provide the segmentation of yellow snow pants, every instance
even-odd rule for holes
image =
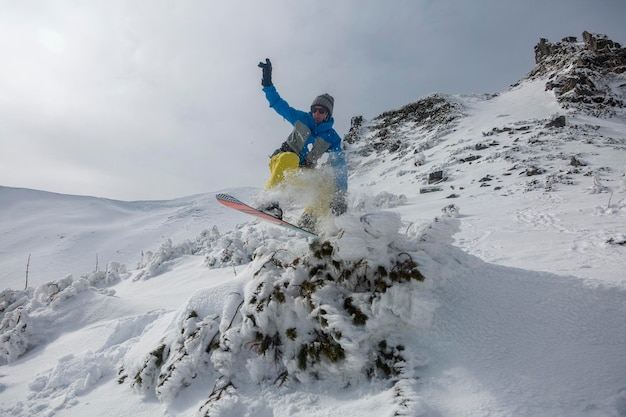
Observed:
[[[318,170],[303,168],[299,168],[299,159],[298,155],[292,152],[282,152],[271,157],[269,165],[270,172],[270,176],[265,186],[265,190],[269,190],[278,187],[288,187],[298,190],[298,195],[303,197],[302,201],[305,205],[304,212],[319,218],[327,215],[335,192],[335,186],[333,177],[330,173],[324,170]]]

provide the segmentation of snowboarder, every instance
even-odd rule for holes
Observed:
[[[331,168],[331,178],[326,180],[322,174],[315,185],[316,203],[306,208],[298,224],[304,228],[314,229],[317,218],[324,216],[330,211],[335,215],[342,215],[347,209],[346,199],[347,187],[347,168],[340,137],[333,128],[334,121],[333,116],[334,98],[328,94],[319,95],[314,99],[309,112],[292,108],[285,100],[281,98],[272,82],[272,65],[268,57],[265,62],[261,62],[257,65],[262,69],[262,82],[263,90],[271,108],[293,125],[293,130],[282,144],[270,157],[270,177],[265,186],[266,191],[286,183],[286,177],[291,177],[291,173],[316,167],[318,160],[324,153],[328,153],[328,163]],[[282,219],[282,211],[276,202],[260,208]]]

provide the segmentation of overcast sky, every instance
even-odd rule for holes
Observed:
[[[388,0],[326,0],[304,1],[282,0],[106,0],[98,1],[60,0],[30,1],[0,0],[0,185],[125,200],[167,199],[239,186],[262,187],[266,179],[268,156],[288,135],[291,126],[269,108],[261,91],[259,62],[269,56],[274,66],[274,82],[279,92],[294,108],[307,109],[316,95],[327,92],[335,97],[335,128],[342,137],[347,132],[351,117],[358,115],[370,118],[414,101],[432,92],[457,94],[501,92],[534,68],[534,47],[542,36],[556,42],[567,36],[580,36],[584,30],[608,35],[613,40],[626,45],[626,1],[622,0]]]

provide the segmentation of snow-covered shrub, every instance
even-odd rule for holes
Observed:
[[[62,279],[47,282],[34,289],[30,288],[22,291],[17,291],[8,289],[0,292],[0,364],[13,362],[29,350],[35,347],[47,342],[54,337],[50,328],[52,323],[66,315],[68,311],[67,303],[81,294],[95,289],[91,284],[101,286],[110,285],[118,281],[121,273],[125,273],[125,266],[115,263],[110,263],[106,272],[95,272],[80,278],[75,278],[70,275]]]
[[[203,318],[199,318],[195,311],[191,311],[182,324],[179,337],[170,344],[169,353],[164,359],[163,366],[158,376],[156,387],[156,394],[161,401],[169,402],[183,389],[191,385],[192,381],[201,372],[206,373],[208,364],[204,356],[207,352],[216,342],[216,337],[218,333],[218,323],[216,315]]]
[[[249,263],[253,259],[255,250],[264,243],[260,238],[258,228],[251,225],[238,225],[235,229],[223,235],[217,235],[203,242],[203,248],[205,255],[205,264],[211,268],[218,268],[226,266],[235,266]]]
[[[141,354],[135,352],[124,360],[119,383],[128,383],[145,395],[154,395],[161,401],[169,402],[185,388],[195,383],[210,384],[213,388],[199,411],[203,416],[237,404],[237,387],[250,382],[281,385],[296,381],[306,383],[321,379],[339,380],[347,383],[376,378],[400,380],[414,378],[425,360],[413,351],[405,348],[420,331],[429,328],[436,305],[428,294],[429,285],[417,262],[419,237],[408,237],[397,233],[402,224],[396,213],[380,212],[360,217],[346,216],[337,219],[341,232],[331,238],[306,241],[300,238],[277,246],[271,235],[261,241],[256,231],[256,249],[248,266],[232,283],[233,287],[227,295],[204,290],[193,296],[170,323],[161,323],[145,335],[151,347]],[[251,241],[255,233],[239,229],[239,239]],[[221,237],[213,240],[209,248],[221,241]],[[222,311],[213,311],[216,305]]]
[[[18,291],[8,289],[0,292],[0,364],[6,364],[14,362],[26,352],[41,343],[45,336],[43,326],[39,325],[38,331],[36,321],[45,320],[45,311],[53,309],[65,300],[74,296],[77,292],[77,287],[81,288],[80,284],[75,286],[74,279],[69,276],[61,280],[48,282],[34,289]],[[32,313],[35,309],[41,309],[34,319]]]
[[[419,282],[424,279],[410,254],[404,253],[395,255],[387,262],[381,263],[367,259],[346,262],[334,256],[335,248],[331,242],[314,242],[311,246],[311,254],[301,259],[293,259],[289,265],[278,264],[273,257],[268,258],[262,268],[277,275],[276,281],[266,280],[258,285],[242,310],[253,338],[251,344],[259,355],[272,357],[274,361],[281,361],[287,374],[306,381],[312,375],[325,375],[354,376],[356,370],[367,376],[378,375],[388,376],[398,374],[396,364],[403,361],[400,352],[402,348],[388,346],[384,338],[362,346],[369,333],[365,329],[369,319],[376,317],[375,306],[391,286]],[[281,321],[274,319],[296,313],[293,320]]]
[[[248,359],[248,369],[253,371],[256,381],[293,378],[304,381],[314,378],[336,377],[347,379],[377,376],[389,377],[401,371],[398,364],[403,361],[401,344],[394,344],[388,338],[390,331],[380,324],[392,318],[403,323],[421,313],[407,312],[413,308],[421,308],[406,302],[401,295],[414,296],[419,292],[424,279],[412,254],[407,251],[406,241],[399,239],[397,218],[391,214],[377,216],[362,224],[362,257],[345,249],[350,243],[339,242],[343,237],[323,241],[314,241],[303,256],[294,256],[288,249],[261,254],[254,264],[254,278],[246,285],[245,302],[241,309],[242,323],[222,336],[233,340],[235,332],[259,356]],[[410,326],[422,326],[411,319],[406,323]],[[269,367],[262,365],[268,361],[274,365]]]
[[[69,275],[62,279],[48,282],[41,285],[35,289],[33,297],[34,301],[50,307],[55,307],[60,305],[66,300],[73,297],[89,288],[89,282],[83,278],[76,279],[71,275]]]
[[[155,327],[147,337],[151,340],[147,345],[152,347],[146,352],[127,358],[119,372],[119,383],[129,381],[134,390],[146,396],[153,395],[162,402],[170,402],[183,390],[191,385],[195,380],[220,377],[217,370],[211,365],[211,355],[219,346],[220,332],[229,328],[242,300],[236,293],[224,298],[206,291],[201,291],[189,299],[169,324],[164,321],[165,333],[161,335],[162,328]],[[206,301],[216,296],[225,304],[220,315],[207,311],[206,305],[212,305]]]
[[[166,344],[161,344],[146,355],[142,366],[134,375],[131,384],[134,388],[137,391],[144,394],[153,391],[155,388],[161,368],[169,352],[168,348]]]
[[[167,269],[169,262],[184,255],[196,254],[201,246],[198,242],[185,241],[174,246],[171,239],[167,239],[156,252],[147,251],[142,254],[142,258],[138,266],[140,271],[134,279],[137,280],[145,280],[161,274]]]
[[[0,315],[13,310],[29,302],[30,298],[32,298],[32,289],[30,288],[26,290],[16,290],[6,289],[0,292]]]
[[[112,285],[118,282],[124,278],[128,275],[125,265],[117,262],[110,262],[107,266],[105,271],[95,271],[90,274],[83,276],[89,283],[91,286],[98,287],[107,287]]]
[[[361,212],[370,211],[376,209],[388,209],[400,206],[406,204],[408,198],[403,194],[394,194],[386,191],[382,191],[374,196],[362,194],[356,197],[354,205],[356,209]]]
[[[459,208],[455,205],[453,203],[442,208],[442,212],[445,216],[450,217],[458,217],[459,215]]]
[[[5,312],[0,323],[0,364],[7,364],[16,360],[31,347],[30,338],[34,330],[33,329],[32,321],[26,308],[21,306],[9,311]]]

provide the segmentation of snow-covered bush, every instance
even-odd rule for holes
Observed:
[[[231,231],[223,235],[215,234],[209,239],[203,241],[203,250],[205,254],[205,264],[212,268],[218,268],[226,266],[235,266],[249,263],[253,258],[254,251],[264,243],[261,238],[258,228],[253,225],[239,225]]]
[[[148,251],[143,252],[138,267],[139,271],[134,280],[145,280],[158,275],[166,271],[172,261],[182,256],[203,253],[205,257],[205,264],[212,268],[216,268],[246,264],[252,260],[255,249],[263,244],[263,237],[257,225],[241,224],[225,234],[220,233],[217,227],[204,231],[193,241],[187,241],[174,245],[170,239],[166,240],[156,252]]]
[[[407,200],[407,195],[390,193],[386,191],[382,191],[374,196],[363,194],[358,195],[354,204],[356,210],[362,212],[383,209],[388,209],[400,206],[406,204]]]
[[[95,271],[90,274],[83,276],[88,281],[91,286],[98,287],[107,287],[112,285],[127,277],[128,273],[124,264],[121,264],[117,262],[110,262],[107,266],[106,271]]]
[[[420,236],[408,237],[397,233],[402,224],[397,213],[379,212],[360,217],[344,216],[338,220],[339,233],[328,239],[315,239],[307,243],[301,238],[277,246],[271,237],[259,238],[259,232],[248,229],[238,230],[237,239],[220,237],[212,240],[207,250],[217,250],[219,243],[254,242],[255,250],[245,249],[252,259],[247,268],[233,280],[231,292],[226,295],[204,290],[193,296],[169,323],[163,323],[143,335],[151,347],[143,352],[127,355],[120,373],[120,383],[129,383],[135,390],[168,402],[197,380],[214,387],[200,410],[200,415],[209,415],[225,404],[237,404],[237,387],[250,382],[282,385],[297,381],[303,383],[321,379],[339,380],[347,383],[374,378],[390,379],[414,378],[425,360],[406,347],[420,331],[429,328],[436,305],[427,294],[430,285],[421,272],[417,261]],[[218,304],[222,311],[211,311]]]
[[[100,289],[116,283],[127,273],[124,265],[113,262],[107,266],[106,271],[94,272],[79,278],[69,275],[62,279],[47,282],[37,287],[19,291],[8,289],[0,292],[0,364],[6,364],[14,362],[32,348],[48,342],[55,337],[55,329],[50,328],[52,324],[72,313],[69,303],[82,294],[96,293],[100,296],[108,294]],[[74,320],[78,323],[83,317]]]
[[[171,239],[167,239],[156,252],[147,251],[142,253],[142,257],[138,266],[139,272],[134,279],[137,280],[145,280],[163,273],[168,267],[171,261],[182,256],[197,253],[200,247],[199,242],[185,241],[176,245],[173,244]]]
[[[13,362],[31,347],[30,342],[30,337],[33,331],[32,321],[26,308],[20,306],[13,310],[6,312],[2,317],[0,324],[0,364],[7,364]]]
[[[169,402],[182,390],[190,385],[199,374],[208,372],[207,352],[217,343],[218,327],[218,317],[214,315],[200,318],[194,309],[176,319],[176,332],[171,333],[157,346],[153,350],[146,354],[137,368],[130,367],[122,371],[121,383],[130,374],[132,387],[138,392],[145,394],[154,393],[160,401]]]
[[[0,292],[0,314],[4,314],[17,308],[27,303],[32,296],[32,289],[30,288],[26,290],[18,290],[6,289]]]
[[[63,279],[47,282],[34,289],[22,291],[4,290],[0,295],[0,363],[12,363],[29,350],[45,341],[49,330],[46,325],[48,318],[55,315],[55,310],[64,304],[66,300],[70,299],[89,288],[89,283],[85,278],[75,279],[70,275]]]
[[[34,301],[47,306],[55,307],[61,305],[66,300],[73,297],[89,288],[89,282],[84,278],[75,279],[72,275],[69,275],[62,279],[48,282],[41,285],[35,289],[33,297]],[[34,307],[38,307],[35,303]]]
[[[286,258],[280,253],[266,254],[256,274],[257,278],[248,287],[246,302],[242,308],[243,324],[239,331],[262,360],[270,356],[282,373],[303,381],[313,377],[337,376],[348,380],[355,377],[376,375],[389,376],[399,374],[398,363],[403,361],[400,353],[402,349],[387,342],[384,335],[379,335],[379,340],[372,340],[371,331],[377,324],[368,325],[368,321],[377,321],[377,307],[388,302],[390,289],[397,284],[410,293],[418,291],[418,283],[424,279],[410,253],[391,253],[383,262],[382,258],[350,260],[346,261],[336,255],[336,246],[330,241],[315,241],[310,248],[310,253],[303,257]],[[270,375],[258,375],[266,378]]]

